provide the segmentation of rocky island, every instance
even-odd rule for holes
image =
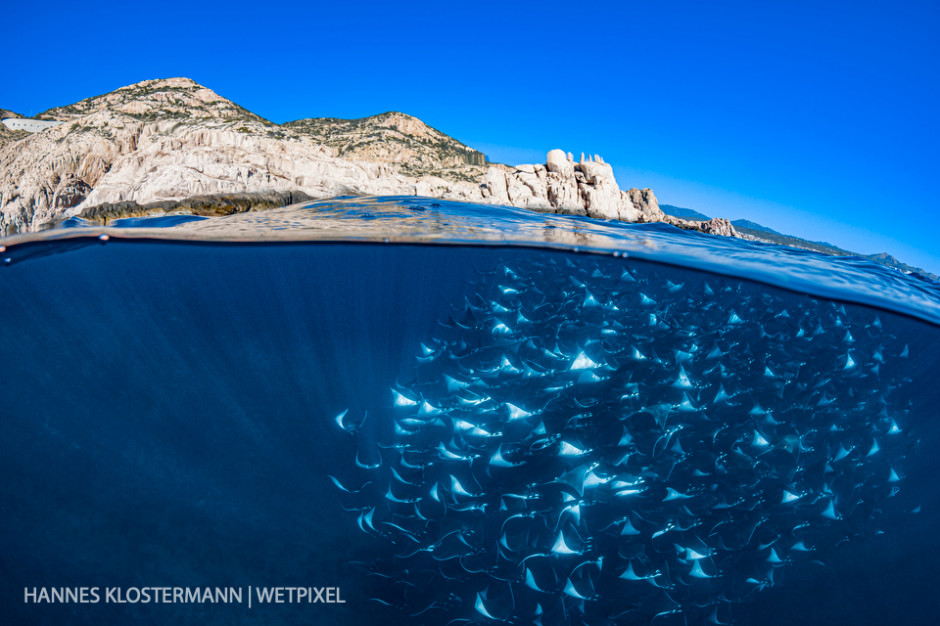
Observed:
[[[213,215],[277,207],[296,202],[346,195],[415,195],[526,208],[541,211],[638,222],[665,222],[685,228],[726,235],[736,234],[728,220],[689,221],[663,214],[651,189],[620,189],[610,166],[599,156],[579,156],[553,149],[544,163],[512,166],[487,162],[484,155],[407,114],[391,112],[356,120],[306,119],[280,124],[272,123],[185,77],[145,81],[40,114],[37,119],[64,122],[36,133],[0,128],[0,235],[41,230],[73,216],[104,223],[115,218],[175,212]],[[4,110],[4,117],[17,116]]]

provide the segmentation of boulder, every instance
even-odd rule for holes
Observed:
[[[567,156],[561,149],[554,149],[548,152],[546,162],[546,167],[548,172],[555,173],[560,175],[565,178],[573,178],[574,174],[574,163],[569,159],[570,153]]]

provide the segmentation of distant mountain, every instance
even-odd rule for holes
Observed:
[[[846,250],[825,242],[811,241],[796,237],[782,234],[757,224],[758,228],[736,227],[739,233],[743,234],[762,241],[793,247],[811,250],[825,254],[840,256],[863,256],[856,253]]]
[[[843,249],[826,242],[811,241],[796,237],[782,234],[756,223],[745,220],[736,220],[732,222],[739,234],[747,236],[757,240],[792,247],[810,250],[829,255],[838,256],[853,256],[863,258],[879,264],[899,270],[906,273],[916,273],[940,283],[940,276],[926,272],[925,270],[908,265],[886,253],[866,255]],[[751,227],[743,226],[743,222],[754,226]]]
[[[896,258],[885,252],[871,255],[861,255],[863,257],[880,264],[895,268],[908,273],[916,273],[926,277],[936,282],[940,282],[940,276],[925,271],[925,270],[911,266],[900,261]]]
[[[666,204],[660,204],[660,209],[668,215],[682,219],[694,221],[706,221],[712,218],[708,216],[692,209],[684,208]]]
[[[755,222],[744,219],[732,220],[732,223],[737,230],[745,229],[757,231],[775,235],[782,235],[781,233]]]
[[[738,233],[748,238],[770,243],[809,250],[833,256],[855,256],[908,273],[916,273],[940,283],[940,277],[925,270],[908,265],[887,253],[868,255],[861,254],[840,248],[827,242],[811,241],[794,236],[786,235],[753,221],[744,219],[730,221]],[[666,204],[659,204],[662,211],[668,215],[687,220],[700,221],[708,220],[709,217],[695,210]]]

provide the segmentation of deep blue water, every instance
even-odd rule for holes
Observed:
[[[494,209],[440,202],[419,211],[407,200],[409,241],[400,241],[398,214],[380,205],[311,204],[311,213],[381,224],[392,240],[223,241],[207,233],[194,240],[81,236],[53,236],[9,246],[1,269],[0,376],[0,613],[3,623],[291,623],[794,624],[934,624],[940,603],[934,590],[940,491],[936,486],[940,350],[936,287],[870,266],[664,229],[610,226],[604,245],[622,238],[629,255],[597,254],[596,237],[556,246],[473,240],[473,212],[507,240],[518,230],[491,220]],[[343,605],[25,604],[24,587],[340,586]],[[608,229],[594,222],[512,213],[545,228]],[[737,248],[742,262],[718,266]]]

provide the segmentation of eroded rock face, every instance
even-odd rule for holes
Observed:
[[[54,193],[52,201],[52,205],[54,209],[68,209],[76,206],[83,201],[92,189],[88,184],[73,175],[70,175],[59,183]]]
[[[542,211],[629,221],[668,221],[689,229],[697,226],[664,216],[651,189],[620,190],[611,167],[598,156],[578,160],[558,149],[548,153],[545,164],[510,166],[484,163],[481,154],[406,114],[390,113],[359,120],[306,120],[279,126],[257,116],[186,78],[143,82],[41,114],[41,118],[66,120],[61,126],[24,136],[3,137],[0,143],[0,234],[33,231],[71,216],[108,219],[127,215],[192,208],[187,200],[199,196],[198,211],[209,212],[211,203],[220,201],[219,212],[229,210],[228,200],[239,198],[236,210],[265,207],[283,197],[320,199],[341,195],[418,195],[513,206]],[[733,233],[733,228],[714,219],[706,232]]]

